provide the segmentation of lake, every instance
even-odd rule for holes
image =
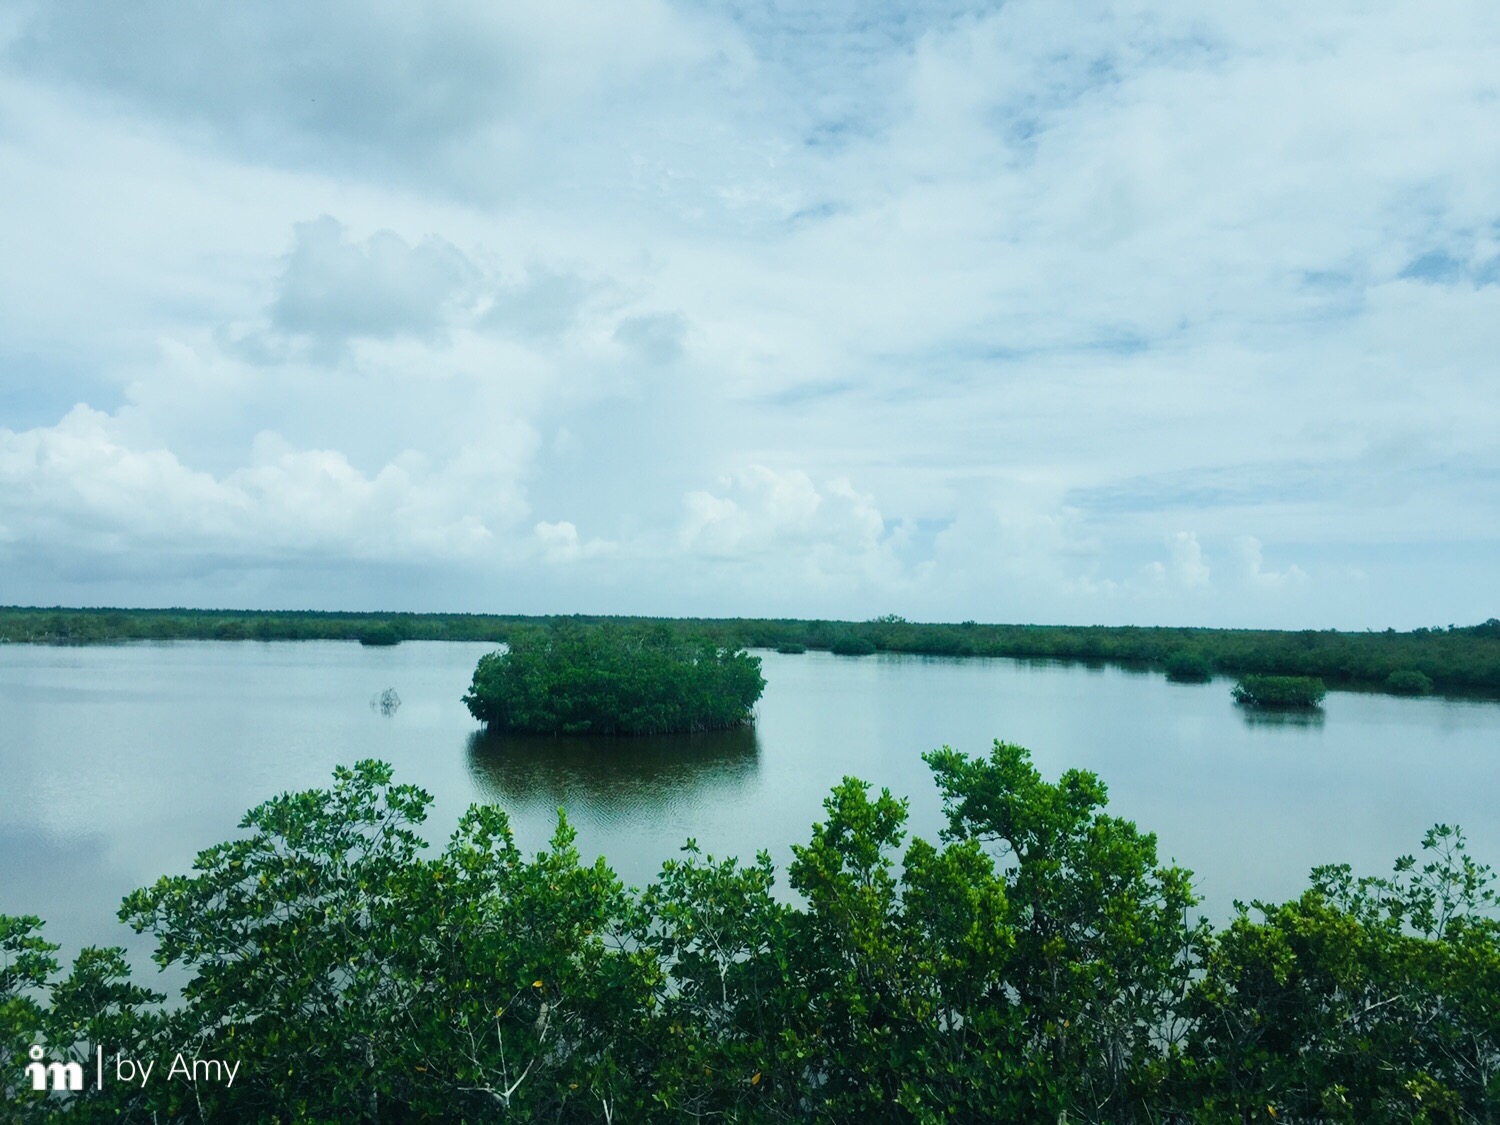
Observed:
[[[691,836],[709,853],[746,856],[766,847],[784,872],[791,843],[804,841],[830,787],[849,774],[910,798],[912,831],[934,839],[943,821],[921,753],[944,744],[978,755],[997,738],[1026,745],[1049,781],[1071,766],[1096,770],[1110,787],[1111,810],[1158,834],[1160,853],[1194,870],[1207,915],[1221,922],[1235,898],[1279,900],[1299,893],[1313,864],[1346,861],[1363,873],[1384,873],[1435,821],[1463,825],[1478,860],[1500,863],[1500,829],[1494,780],[1500,749],[1500,703],[1331,693],[1319,718],[1256,717],[1231,703],[1228,679],[1205,685],[1171,685],[1159,674],[1011,660],[761,654],[767,683],[755,728],[700,736],[615,742],[485,737],[459,702],[486,644],[408,642],[389,649],[336,642],[181,642],[74,648],[0,646],[0,913],[41,915],[69,954],[82,944],[122,944],[139,963],[150,947],[114,919],[122,895],[163,875],[188,871],[197,850],[231,837],[244,810],[280,791],[327,785],[334,765],[381,757],[436,799],[425,834],[440,843],[472,801],[496,801],[509,812],[519,841],[528,852],[544,845],[565,805],[586,860],[603,853],[627,882],[642,884]],[[371,703],[392,688],[401,704],[387,713]]]

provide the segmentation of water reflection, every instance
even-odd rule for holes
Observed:
[[[467,759],[470,777],[484,798],[510,809],[567,807],[571,813],[613,816],[626,810],[652,811],[724,798],[754,783],[760,763],[760,744],[753,726],[699,734],[607,738],[576,736],[545,736],[475,732],[468,738]]]
[[[1322,708],[1307,710],[1271,710],[1242,706],[1236,708],[1245,724],[1250,727],[1287,727],[1322,728],[1326,717]]]

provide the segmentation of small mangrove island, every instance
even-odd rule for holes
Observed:
[[[373,647],[385,647],[398,645],[403,638],[393,625],[381,622],[370,626],[360,631],[357,637],[360,644]]]
[[[721,647],[709,640],[683,637],[664,625],[637,627],[568,624],[550,628],[519,629],[512,633],[507,650],[482,656],[464,700],[472,715],[493,730],[556,734],[631,735],[698,732],[749,724],[765,685],[760,660],[741,649]]]
[[[1326,688],[1321,679],[1314,677],[1246,675],[1231,690],[1236,703],[1250,707],[1278,710],[1309,710],[1320,706],[1326,695]]]

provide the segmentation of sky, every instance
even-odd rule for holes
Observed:
[[[0,604],[767,616],[1374,629],[1474,623],[1500,614],[1500,8],[1491,1],[1148,3],[593,0],[67,5],[15,1],[0,8]]]

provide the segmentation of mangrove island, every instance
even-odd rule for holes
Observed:
[[[482,656],[464,700],[472,715],[491,729],[556,734],[635,735],[709,731],[748,724],[765,685],[758,659],[741,649],[720,647],[711,641],[681,636],[664,625],[630,628],[609,624],[594,626],[569,624],[547,629],[519,629],[512,633],[507,651]]]

